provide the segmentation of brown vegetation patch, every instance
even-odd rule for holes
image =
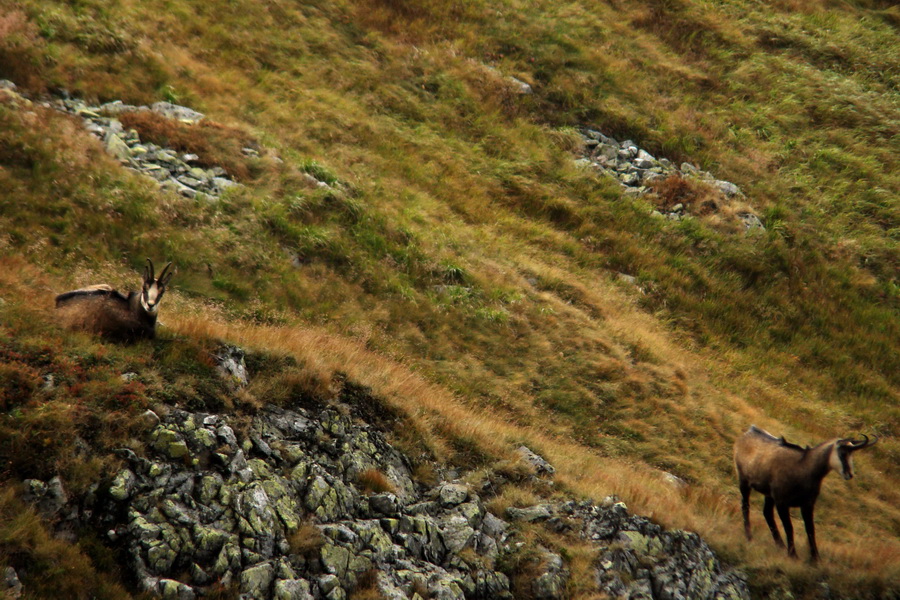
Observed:
[[[361,472],[357,478],[357,484],[361,487],[364,492],[373,493],[383,493],[387,492],[392,493],[396,493],[396,488],[387,476],[377,469],[370,469]]]
[[[12,11],[6,14],[0,14],[0,78],[10,79],[20,86],[33,91],[40,91],[43,71],[46,64],[45,57],[46,43],[41,36],[36,25],[30,21],[22,11]]]
[[[355,588],[350,594],[350,600],[380,600],[384,598],[378,587],[378,577],[379,571],[376,569],[371,569],[357,576],[357,584]]]
[[[650,183],[650,187],[657,196],[656,206],[662,210],[669,210],[681,203],[690,213],[698,215],[707,215],[718,211],[721,194],[709,185],[699,181],[686,178],[680,175],[674,174],[662,179],[658,179]]]
[[[287,539],[292,554],[297,554],[306,557],[310,557],[316,554],[325,545],[325,539],[319,528],[312,523],[305,522],[299,526],[297,530],[290,534]]]
[[[119,118],[126,129],[136,129],[143,140],[183,152],[193,153],[199,156],[198,162],[206,167],[221,166],[233,179],[246,180],[252,178],[254,161],[243,155],[242,149],[247,147],[258,148],[258,143],[249,135],[240,129],[205,120],[195,124],[188,124],[172,120],[151,111],[137,111],[122,114]]]

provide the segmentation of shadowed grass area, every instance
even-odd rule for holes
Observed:
[[[174,379],[152,384],[160,399],[241,410],[240,402],[214,386],[199,361],[208,339],[220,337],[296,357],[314,376],[291,374],[302,389],[344,370],[416,417],[436,456],[480,468],[526,439],[558,465],[562,484],[595,497],[614,491],[667,525],[695,528],[754,575],[761,591],[783,584],[807,595],[823,577],[838,589],[884,593],[897,578],[896,503],[900,318],[898,215],[897,24],[890,7],[872,3],[628,2],[337,2],[314,6],[280,3],[172,1],[164,11],[132,1],[62,3],[0,0],[5,25],[22,33],[0,42],[0,73],[33,90],[58,86],[104,100],[183,102],[228,125],[215,129],[215,161],[233,160],[249,138],[283,159],[259,166],[246,187],[210,204],[159,194],[151,183],[120,169],[73,120],[38,107],[0,100],[0,250],[24,280],[0,291],[9,356],[2,373],[22,393],[5,404],[25,407],[42,395],[34,378],[49,371],[25,345],[80,348],[52,370],[86,369],[76,417],[118,404],[140,408],[148,392],[124,389],[115,376],[140,354],[53,330],[48,311],[30,318],[20,294],[42,303],[39,287],[131,282],[146,255],[175,261],[180,269],[161,319],[185,339],[158,347],[136,370],[170,369]],[[826,481],[819,512],[825,570],[789,564],[768,544],[742,542],[730,458],[730,441],[752,422],[804,444],[864,430],[884,437],[861,463],[857,482]],[[694,163],[740,185],[767,231],[750,236],[727,226],[713,214],[677,223],[652,220],[650,202],[622,197],[615,183],[573,166],[580,141],[572,128],[588,124],[659,155]],[[704,189],[672,181],[661,192],[665,204],[704,202]],[[53,451],[6,476],[54,471]],[[658,474],[667,470],[690,482],[687,493],[672,494]],[[186,140],[211,140],[202,128],[176,127]],[[534,94],[522,94],[510,77],[531,84]],[[115,355],[112,364],[92,363],[102,351]],[[34,404],[22,418],[39,419]],[[303,173],[330,185],[318,188]]]

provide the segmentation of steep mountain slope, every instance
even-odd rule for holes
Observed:
[[[527,441],[559,467],[559,485],[600,498],[613,491],[663,524],[693,528],[753,575],[756,587],[787,586],[813,596],[821,579],[844,594],[888,595],[900,569],[898,470],[898,216],[897,12],[886,3],[633,2],[337,2],[322,6],[283,2],[82,2],[0,1],[0,74],[34,97],[63,88],[76,97],[139,104],[169,99],[207,114],[202,129],[144,117],[125,122],[147,140],[200,155],[244,183],[210,203],[159,190],[154,181],[122,169],[71,115],[9,99],[0,104],[0,244],[4,257],[4,429],[14,442],[3,452],[5,481],[49,476],[57,469],[86,481],[104,471],[102,453],[129,435],[122,424],[152,401],[223,403],[190,368],[142,393],[122,389],[116,369],[157,371],[150,357],[57,330],[49,310],[52,292],[106,280],[127,286],[147,255],[174,260],[180,270],[164,307],[166,362],[173,370],[194,345],[218,336],[261,351],[297,356],[317,374],[304,384],[325,387],[336,370],[367,386],[419,424],[413,445],[425,439],[435,457],[464,469],[492,469],[515,442]],[[819,512],[824,569],[789,563],[763,539],[742,542],[730,454],[731,441],[752,422],[805,443],[864,430],[883,438],[859,463],[852,487],[827,479]],[[748,235],[722,210],[674,222],[651,217],[671,196],[625,197],[616,181],[580,167],[582,127],[591,127],[679,163],[686,160],[740,186],[766,232]],[[62,448],[22,458],[13,450],[52,437],[71,410],[112,437],[94,444],[95,461],[71,461]],[[44,396],[34,378],[65,369],[94,383]],[[281,385],[256,383],[234,411],[292,395]],[[662,475],[665,470],[689,483],[674,494]],[[687,188],[685,200],[696,201],[703,190]]]

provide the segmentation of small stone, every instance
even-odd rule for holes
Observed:
[[[322,576],[318,580],[318,585],[320,590],[323,595],[328,595],[330,592],[339,587],[340,583],[338,577],[332,574]]]
[[[640,176],[635,173],[628,173],[621,176],[620,179],[623,185],[630,186],[636,186],[640,184]]]
[[[248,381],[244,350],[235,346],[223,346],[215,356],[218,371],[221,376],[227,380],[241,387],[246,386]]]
[[[309,582],[302,579],[288,579],[276,581],[274,589],[274,600],[313,600],[314,596],[312,595]]]
[[[189,175],[180,175],[176,179],[181,183],[189,187],[196,189],[202,186],[204,182],[201,180],[196,178]]]
[[[264,562],[244,570],[241,574],[241,590],[252,598],[258,599],[262,599],[270,597],[269,591],[272,585],[274,578],[274,568],[272,564],[268,562]]]
[[[236,187],[241,185],[225,177],[219,176],[214,176],[212,179],[212,185],[216,192],[220,194],[226,190],[230,188]]]
[[[747,232],[755,230],[765,231],[765,228],[761,220],[757,216],[750,213],[742,213],[737,216],[743,223]]]
[[[373,495],[369,497],[369,504],[371,508],[375,513],[387,516],[395,516],[400,513],[401,505],[396,495],[389,493],[382,493]]]
[[[233,429],[227,425],[223,425],[218,428],[216,432],[218,437],[228,445],[233,447],[237,447],[238,443],[235,435]]]
[[[619,150],[617,146],[612,144],[603,144],[598,151],[598,155],[603,157],[611,161],[617,159]]]
[[[643,149],[638,149],[637,159],[649,161],[653,162],[657,162],[655,158]]]
[[[457,484],[444,484],[440,489],[439,494],[440,502],[445,506],[455,506],[464,502],[468,497],[469,491],[465,486]]]
[[[21,597],[23,587],[14,568],[10,567],[6,567],[4,571],[2,584],[0,584],[0,595],[11,600],[16,600]],[[2,87],[2,83],[6,80],[0,80],[0,87]]]
[[[128,146],[119,135],[113,134],[109,134],[105,139],[104,144],[107,152],[116,158],[121,161],[127,161],[131,156],[131,152]]]
[[[529,464],[530,464],[537,474],[542,475],[553,475],[555,472],[555,468],[547,461],[524,445],[516,449],[516,452]]]
[[[669,484],[673,487],[677,489],[683,489],[687,487],[687,482],[683,479],[671,473],[663,471],[662,474],[664,481]]]
[[[205,115],[189,108],[167,102],[157,102],[149,106],[151,110],[168,118],[178,120],[187,123],[195,123],[203,119]]]
[[[82,106],[75,111],[77,115],[87,119],[97,119],[101,118],[99,114],[90,108],[86,106]]]
[[[148,409],[140,415],[140,420],[145,426],[150,427],[157,427],[161,421],[158,415],[153,411]]]
[[[743,194],[738,186],[730,182],[720,180],[716,180],[713,185],[728,198],[743,196]]]
[[[510,507],[506,511],[507,517],[513,520],[517,520],[529,522],[539,521],[548,519],[552,516],[551,507],[548,505],[536,505],[531,507],[521,508]]]
[[[124,469],[118,473],[111,486],[109,492],[111,497],[116,500],[122,501],[128,498],[132,495],[137,479],[134,473],[128,469]]]
[[[616,279],[625,283],[633,286],[637,286],[637,277],[623,273],[616,273]]]
[[[164,600],[194,600],[197,596],[191,587],[175,580],[169,579],[161,579],[158,585],[159,595]]]
[[[195,198],[197,191],[174,178],[170,178],[163,182],[163,187],[188,198]]]
[[[11,81],[3,79],[0,79],[0,89],[10,90],[11,91],[15,91],[17,88],[16,84]]]
[[[519,94],[528,95],[533,94],[532,86],[525,82],[520,80],[515,77],[510,76],[508,79],[513,85]]]

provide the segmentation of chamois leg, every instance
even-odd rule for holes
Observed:
[[[785,532],[785,537],[787,541],[787,548],[789,556],[796,558],[797,555],[794,541],[793,528],[790,513],[790,507],[786,505],[780,505],[776,507]]]
[[[766,495],[764,504],[763,513],[766,521],[769,527],[775,542],[779,547],[784,547],[784,543],[782,539],[774,517],[774,501]]]
[[[749,542],[752,538],[752,536],[749,516],[750,504],[750,499],[751,489],[749,482],[741,481],[740,484],[740,490],[742,498],[742,511],[745,533],[747,539]]]
[[[814,506],[811,504],[806,506],[801,507],[801,511],[808,539],[810,551],[810,562],[815,563],[818,561],[818,552],[815,537],[814,521],[813,518]]]

